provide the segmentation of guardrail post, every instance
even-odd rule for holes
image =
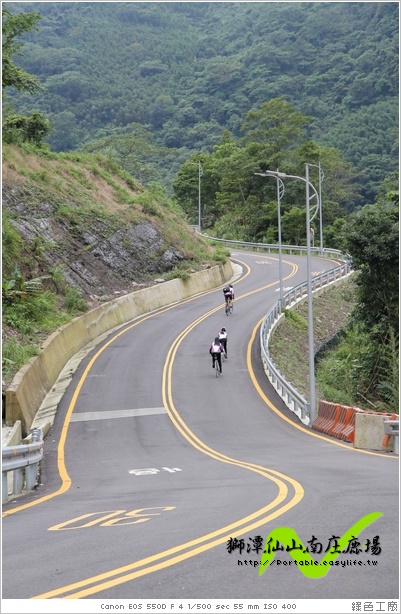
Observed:
[[[43,439],[42,434],[42,429],[40,428],[34,428],[30,430],[30,431],[32,435],[32,442],[37,442]]]
[[[22,468],[18,468],[13,471],[13,494],[19,494],[22,492],[23,486],[23,470]]]
[[[25,474],[26,488],[27,490],[31,490],[35,487],[36,483],[37,473],[38,463],[34,463],[34,464],[27,466],[25,470]]]
[[[8,473],[4,472],[2,474],[2,502],[5,503],[8,499],[8,483],[7,474]]]

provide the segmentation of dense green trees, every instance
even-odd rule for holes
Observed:
[[[17,54],[22,55],[21,50],[23,43],[16,39],[26,32],[32,30],[41,18],[39,14],[33,13],[13,15],[3,4],[2,7],[2,87],[14,87],[18,90],[33,92],[37,91],[41,88],[38,79],[30,74],[20,67],[16,66],[12,58]]]
[[[21,54],[22,42],[17,39],[26,32],[31,31],[42,17],[36,13],[13,15],[2,5],[2,89],[13,87],[20,91],[34,93],[41,89],[38,79],[13,63],[13,56]],[[35,112],[29,117],[13,112],[11,107],[6,106],[3,114],[2,129],[3,140],[8,143],[13,142],[28,141],[39,146],[50,131],[50,123],[41,113]]]
[[[198,211],[198,183],[194,165],[200,158],[203,168],[201,185],[202,199],[202,227],[217,236],[249,241],[276,242],[278,230],[277,195],[276,180],[254,175],[269,169],[305,177],[305,163],[310,163],[310,179],[315,186],[319,186],[318,165],[323,169],[322,194],[324,231],[330,239],[330,247],[342,247],[342,225],[338,223],[360,200],[355,181],[355,171],[350,163],[345,161],[337,149],[320,146],[305,138],[309,120],[283,98],[279,97],[263,103],[260,108],[246,113],[242,125],[242,138],[236,138],[227,131],[212,153],[193,156],[182,165],[173,184],[175,198],[193,223],[197,223]],[[281,202],[283,243],[297,244],[306,242],[305,206],[305,185],[301,182],[288,180],[285,184],[285,193]],[[316,240],[318,238],[319,220],[315,221]]]
[[[22,142],[24,141],[31,142],[38,146],[42,144],[43,140],[50,130],[50,123],[43,115],[37,112],[33,112],[31,116],[28,117],[17,114],[13,114],[9,112],[5,116],[2,123],[3,133],[3,140],[8,143],[15,142]]]
[[[308,119],[299,112],[282,96],[277,98],[272,99],[268,102],[263,102],[260,108],[249,111],[245,116],[245,120],[241,127],[241,131],[245,134],[244,141],[248,143],[259,143],[266,149],[268,146],[269,167],[274,169],[279,167],[283,161],[285,151],[291,148],[294,144],[297,144],[303,135],[303,128],[307,123]]]
[[[398,208],[391,203],[380,203],[373,205],[367,205],[359,212],[351,217],[346,229],[346,239],[349,252],[352,257],[354,267],[360,271],[357,282],[359,287],[359,313],[364,322],[370,326],[378,326],[377,332],[380,338],[386,336],[389,326],[395,330],[398,326],[399,234],[399,223]]]
[[[19,138],[40,145],[45,137],[55,150],[83,149],[101,152],[143,182],[158,181],[173,187],[175,199],[192,223],[198,223],[199,166],[201,162],[202,228],[212,234],[233,239],[277,242],[277,205],[276,180],[254,175],[269,168],[304,177],[306,163],[310,164],[311,181],[318,186],[317,164],[325,171],[322,187],[324,243],[349,251],[358,270],[359,301],[355,324],[348,334],[340,363],[353,390],[397,407],[398,381],[398,239],[398,181],[391,183],[391,171],[398,167],[398,99],[397,10],[393,3],[153,3],[50,3],[12,6],[22,14],[13,14],[3,7],[3,83],[19,112],[7,106],[3,115],[3,136],[9,143]],[[283,243],[305,244],[305,186],[300,182],[287,180],[281,206]],[[12,58],[21,51],[21,42],[15,39],[25,34],[26,40],[20,67]],[[39,39],[33,30],[40,17],[30,9],[40,6],[42,23]],[[349,217],[361,204],[375,202],[377,193],[380,200]],[[27,71],[40,75],[46,87],[39,91],[39,81]],[[54,128],[53,133],[43,111],[50,115]],[[32,113],[33,104],[41,110]]]
[[[38,76],[46,89],[32,97],[17,91],[9,93],[19,112],[26,115],[33,106],[49,116],[55,128],[46,140],[57,151],[79,147],[100,137],[112,137],[131,124],[140,124],[152,133],[154,144],[160,148],[151,162],[168,188],[178,167],[171,160],[184,161],[190,153],[211,153],[227,129],[236,139],[242,136],[241,129],[246,113],[261,111],[263,103],[283,98],[304,116],[310,118],[305,136],[321,146],[336,148],[347,162],[356,168],[356,189],[365,203],[372,203],[383,177],[398,166],[398,3],[295,3],[288,2],[238,3],[10,3],[10,11],[20,11],[29,16],[39,10],[42,17],[39,32],[27,33],[24,54],[19,60],[22,69]],[[65,113],[72,114],[65,123]],[[350,210],[357,203],[349,201]]]
[[[382,186],[385,192],[379,195],[378,202],[374,205],[367,205],[357,213],[352,215],[343,226],[344,244],[352,257],[353,265],[357,272],[358,303],[353,315],[352,323],[336,350],[327,357],[319,368],[318,377],[329,386],[335,382],[338,388],[343,384],[351,395],[358,400],[368,399],[370,404],[387,407],[398,414],[399,406],[399,336],[398,330],[399,316],[399,234],[398,179],[394,177]]]

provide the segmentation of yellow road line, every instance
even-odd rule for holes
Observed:
[[[396,457],[389,457],[388,454],[360,449],[348,446],[340,442],[327,437],[295,423],[287,417],[270,401],[261,388],[257,380],[253,369],[252,362],[250,357],[251,347],[257,333],[260,328],[263,318],[254,327],[248,347],[249,365],[249,371],[251,379],[255,388],[265,403],[273,411],[283,420],[298,430],[308,435],[325,441],[345,449],[357,452],[385,458],[398,458]]]
[[[38,599],[58,597],[62,595],[66,598],[83,598],[88,596],[178,563],[225,542],[229,536],[242,534],[262,525],[279,516],[297,504],[302,499],[304,492],[301,485],[293,479],[281,473],[265,467],[231,458],[209,447],[194,434],[184,421],[175,407],[172,392],[172,370],[176,354],[181,343],[188,333],[205,319],[222,307],[218,306],[191,323],[176,339],[170,348],[164,365],[162,389],[164,406],[174,425],[192,446],[214,459],[253,471],[274,482],[278,488],[278,494],[272,502],[246,517],[201,537],[130,564],[34,597]],[[58,451],[59,470],[63,483],[58,491],[41,499],[11,511],[13,513],[67,491],[71,485],[64,463],[64,446],[70,418],[80,390],[93,364],[98,357],[115,339],[138,324],[156,315],[152,313],[129,326],[109,340],[94,356],[86,368],[75,391],[66,415]],[[346,448],[352,449],[300,427],[281,414],[263,393],[255,377],[251,359],[251,348],[262,319],[253,329],[247,350],[247,363],[253,384],[265,403],[283,419],[305,433]],[[237,300],[261,291],[279,282],[273,282],[266,286],[242,295]],[[287,481],[294,488],[294,494],[290,500],[283,505],[288,495]],[[288,279],[297,273],[298,266],[284,260],[293,267]],[[172,308],[182,303],[158,311],[157,315]],[[250,267],[239,260],[248,270],[243,279],[250,273]],[[271,511],[280,505],[279,509]]]
[[[34,597],[38,599],[59,597],[64,594],[64,598],[83,598],[142,576],[181,562],[191,557],[195,556],[224,542],[234,534],[242,534],[262,525],[282,514],[295,505],[302,499],[304,492],[301,485],[292,478],[258,465],[237,460],[223,454],[209,447],[194,434],[181,417],[174,404],[172,396],[172,370],[176,354],[181,343],[188,333],[194,329],[198,324],[222,307],[218,306],[200,317],[184,329],[171,346],[166,359],[163,371],[162,386],[163,402],[166,410],[175,426],[187,441],[194,447],[205,454],[218,461],[237,466],[253,471],[274,482],[278,487],[278,494],[272,502],[248,516],[208,534],[134,563]],[[284,480],[290,483],[294,490],[293,498],[274,512],[270,511],[285,502],[288,494],[288,487]],[[294,266],[290,277],[296,272],[298,267]],[[177,555],[176,553],[190,548],[187,552]],[[146,567],[138,571],[131,571],[139,567]],[[161,563],[159,560],[167,557],[171,557]],[[277,283],[273,282],[259,291]]]

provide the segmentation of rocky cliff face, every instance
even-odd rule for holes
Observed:
[[[92,306],[117,294],[131,291],[137,285],[154,283],[155,278],[163,277],[178,266],[195,269],[215,263],[214,252],[176,212],[166,196],[143,186],[132,177],[120,174],[117,168],[110,169],[107,161],[85,156],[27,155],[17,147],[7,146],[3,158],[3,212],[23,241],[23,249],[17,263],[28,279],[56,271],[53,281],[79,288],[84,299]],[[3,276],[8,276],[13,266],[6,247],[3,247]]]
[[[136,284],[149,283],[154,276],[161,276],[172,269],[186,258],[178,246],[167,246],[164,238],[157,227],[149,221],[137,224],[127,223],[121,228],[111,226],[110,223],[96,217],[83,219],[81,224],[73,224],[59,216],[56,204],[45,200],[39,200],[33,209],[31,199],[33,193],[27,193],[22,187],[3,185],[3,209],[9,213],[12,219],[12,223],[19,232],[27,247],[31,246],[33,259],[35,250],[40,253],[40,259],[36,259],[37,276],[47,274],[49,270],[59,267],[66,282],[80,288],[85,298],[93,303],[103,297],[131,290]]]
[[[4,284],[2,321],[3,361],[3,390],[30,357],[38,353],[44,340],[57,328],[88,309],[141,287],[147,286],[222,262],[222,256],[191,228],[161,187],[156,184],[144,186],[107,158],[89,154],[55,154],[47,150],[38,150],[28,146],[3,145],[2,186],[2,275]],[[46,296],[29,295],[29,288],[35,288],[35,278],[42,277],[42,288],[49,291]]]

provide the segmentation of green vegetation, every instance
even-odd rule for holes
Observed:
[[[202,198],[204,203],[201,227],[215,236],[246,241],[276,243],[278,239],[277,185],[276,179],[254,175],[266,170],[285,169],[286,174],[304,177],[306,161],[310,164],[310,178],[315,186],[319,186],[318,163],[323,167],[325,179],[322,183],[322,201],[324,205],[324,245],[328,235],[331,239],[330,247],[341,248],[341,221],[349,214],[350,202],[359,200],[353,182],[355,174],[350,164],[343,159],[339,151],[305,140],[303,127],[309,121],[282,97],[263,103],[262,107],[245,115],[242,129],[243,137],[235,140],[227,131],[223,136],[221,143],[215,146],[213,153],[193,156],[182,165],[173,184],[174,196],[192,223],[196,223],[198,215],[198,179],[193,167],[201,161],[202,175]],[[305,210],[305,187],[304,182],[285,180],[285,194],[281,198],[282,242],[289,244],[306,244]],[[319,230],[319,219],[314,222],[317,240]]]
[[[274,330],[269,346],[270,353],[278,369],[305,397],[309,399],[309,372],[308,361],[304,359],[308,354],[308,305],[304,303],[294,309],[285,311],[285,320]],[[354,280],[348,280],[327,290],[322,294],[313,298],[314,340],[315,353],[321,348],[344,327],[348,324],[353,309],[356,303],[356,289]],[[325,396],[326,392],[317,372],[316,383],[316,398],[325,398],[335,403],[335,398]],[[342,380],[332,380],[332,388],[329,393],[336,395],[342,389]],[[327,360],[330,361],[331,352]]]
[[[4,376],[7,380],[37,349],[45,336],[89,307],[99,266],[107,292],[118,294],[137,282],[150,281],[155,273],[186,279],[191,270],[226,260],[230,254],[219,245],[211,246],[187,226],[198,222],[199,172],[202,168],[202,229],[223,238],[273,243],[278,239],[277,181],[256,175],[269,169],[304,178],[306,162],[310,164],[310,180],[318,186],[317,164],[324,170],[323,195],[324,244],[350,253],[356,269],[355,290],[346,284],[324,304],[324,297],[315,301],[324,315],[316,314],[315,335],[322,342],[350,322],[334,354],[319,361],[318,381],[321,393],[341,402],[398,408],[398,20],[397,3],[47,3],[3,4],[3,90],[7,88],[7,100],[3,107],[3,358]],[[306,323],[302,310],[289,313],[271,346],[286,357],[281,370],[305,393],[304,344]],[[305,244],[305,189],[301,182],[286,180],[281,205],[282,241],[291,244]],[[288,324],[293,336],[279,338]]]
[[[185,280],[189,279],[190,275],[189,271],[186,268],[182,267],[176,267],[169,272],[168,272],[166,276],[165,277],[166,280],[171,280],[177,278]]]
[[[14,15],[6,9],[3,3],[2,8],[2,87],[14,88],[18,91],[34,93],[42,89],[38,79],[21,68],[16,66],[12,59],[13,55],[23,55],[20,50],[23,44],[17,38],[35,28],[36,23],[41,19],[41,15],[33,13]],[[2,123],[2,137],[4,142],[13,143],[31,142],[37,145],[41,145],[44,139],[51,131],[50,122],[40,113],[36,111],[29,117],[13,112],[10,107],[6,107]]]
[[[18,58],[18,69],[31,73],[41,82],[43,89],[31,95],[25,90],[10,88],[8,99],[23,116],[36,109],[51,121],[53,129],[45,139],[53,150],[64,151],[86,148],[108,154],[142,182],[157,181],[170,189],[179,167],[194,153],[211,153],[227,130],[236,139],[241,138],[244,118],[247,113],[257,121],[256,131],[261,130],[258,115],[268,101],[283,97],[301,115],[309,118],[306,139],[328,148],[336,147],[344,160],[354,167],[354,193],[360,195],[360,201],[348,194],[348,209],[374,202],[378,187],[387,173],[398,168],[398,51],[399,35],[398,4],[394,2],[253,2],[97,3],[17,2],[5,4],[8,10],[22,15],[11,19],[23,22],[24,55]],[[3,26],[10,29],[12,22],[8,14]],[[7,60],[16,48],[7,46]],[[328,182],[331,171],[322,164]],[[288,171],[279,158],[280,170]]]
[[[40,14],[30,12],[26,14],[22,13],[14,15],[2,4],[2,83],[3,87],[14,87],[20,91],[27,91],[32,93],[41,89],[38,79],[19,67],[15,65],[12,59],[13,54],[22,56],[20,49],[24,46],[22,42],[16,39],[23,34],[32,30],[41,18]]]
[[[359,212],[351,216],[344,227],[344,242],[352,258],[356,272],[352,280],[328,291],[322,296],[314,299],[314,321],[315,351],[341,329],[344,333],[338,337],[336,347],[320,354],[316,369],[317,397],[331,401],[368,409],[377,408],[399,413],[399,354],[398,315],[398,262],[399,246],[398,217],[398,194],[388,182],[376,206],[366,206]],[[270,345],[270,352],[280,371],[308,398],[309,394],[308,383],[309,370],[304,359],[308,352],[307,308],[303,305],[294,312],[286,312],[287,320],[274,331]]]
[[[162,186],[151,184],[145,187],[131,177],[113,161],[99,154],[54,153],[28,142],[21,145],[7,144],[3,145],[3,224],[2,228],[3,256],[3,380],[9,383],[14,375],[30,358],[38,353],[43,340],[59,327],[91,307],[94,303],[87,286],[81,284],[78,276],[72,281],[71,260],[75,259],[74,248],[89,255],[84,268],[95,276],[102,263],[95,257],[91,266],[90,254],[99,242],[105,245],[111,236],[122,236],[115,248],[119,268],[110,273],[110,294],[97,300],[111,300],[116,284],[120,291],[132,291],[131,281],[152,283],[155,269],[168,279],[178,277],[186,279],[192,270],[199,270],[201,266],[219,263],[228,257],[228,252],[220,247],[211,247],[186,224],[184,215],[171,200]],[[130,249],[135,238],[129,234],[139,224],[153,226],[155,235],[164,239],[154,252],[149,249],[127,279],[124,261],[120,263],[119,250]],[[182,260],[179,265],[163,263],[162,258],[165,251],[169,249],[179,253]],[[21,234],[21,221],[29,230],[28,234]],[[87,240],[89,235],[93,244]]]
[[[3,280],[2,289],[3,309],[2,313],[3,325],[3,340],[2,351],[3,381],[9,381],[16,372],[33,356],[38,354],[40,345],[43,339],[59,327],[69,321],[70,317],[60,309],[56,294],[45,290],[41,282],[49,276],[44,276],[40,278],[25,280],[16,267],[11,278]],[[71,312],[76,313],[76,309]]]
[[[356,282],[358,287],[357,298],[358,303],[354,313],[355,324],[345,341],[352,343],[353,336],[360,337],[360,354],[356,360],[360,371],[352,375],[354,388],[366,396],[372,396],[380,402],[384,402],[394,411],[398,412],[399,402],[398,396],[399,384],[399,337],[398,333],[399,315],[399,228],[398,194],[387,182],[387,192],[380,196],[378,202],[373,206],[368,205],[351,217],[346,229],[346,242],[355,267],[359,272]]]

